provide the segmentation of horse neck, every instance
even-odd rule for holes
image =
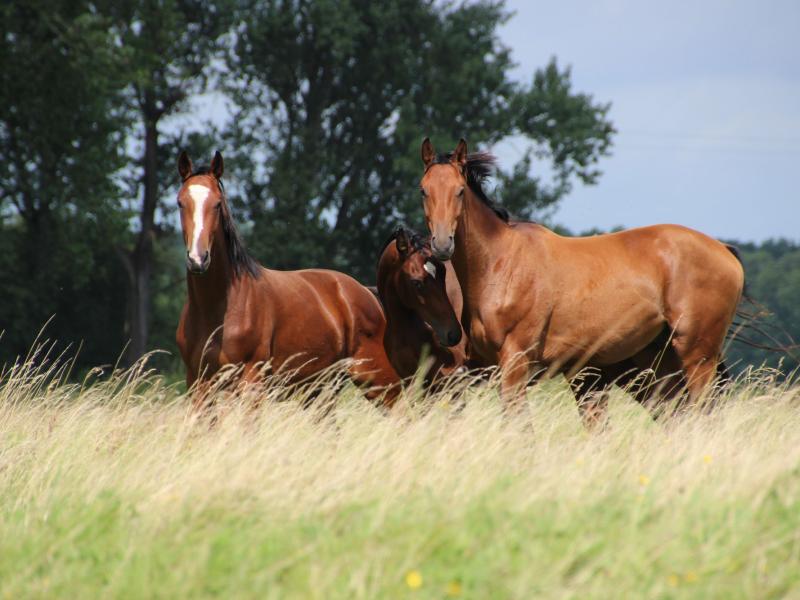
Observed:
[[[235,279],[234,271],[229,259],[225,237],[220,227],[215,233],[215,237],[211,252],[211,263],[206,273],[198,274],[187,271],[187,283],[189,304],[204,310],[207,314],[214,315],[218,312],[214,309],[221,309],[220,318],[224,313],[224,308],[226,304]]]
[[[413,321],[414,313],[400,301],[395,280],[395,274],[392,274],[384,284],[382,297],[385,304],[387,327],[398,332],[402,332],[409,329]]]
[[[467,186],[465,190],[464,207],[456,225],[454,254],[451,261],[461,288],[465,303],[475,303],[491,274],[493,258],[503,254],[503,238],[509,230],[507,224],[488,206],[477,197]]]
[[[407,340],[411,338],[420,340],[425,343],[431,335],[430,331],[416,312],[406,306],[400,301],[395,278],[397,274],[393,273],[384,281],[380,283],[382,300],[385,304],[385,312],[388,331],[397,336]]]

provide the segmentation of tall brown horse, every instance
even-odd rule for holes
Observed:
[[[294,380],[304,380],[343,359],[356,359],[349,371],[354,382],[365,388],[370,399],[384,394],[384,404],[391,405],[396,397],[398,378],[389,362],[382,345],[385,321],[379,301],[369,291],[349,276],[330,270],[308,270],[285,272],[265,269],[247,254],[234,225],[222,184],[223,158],[217,151],[209,169],[194,170],[188,155],[182,151],[177,164],[182,183],[177,198],[187,255],[187,279],[188,297],[183,309],[176,335],[178,345],[187,370],[187,383],[190,387],[196,380],[207,381],[224,365],[243,365],[243,382],[256,382],[267,364],[273,371],[290,369],[294,371]]]
[[[387,242],[379,260],[377,273],[378,293],[385,310],[387,325],[384,341],[384,348],[395,370],[404,379],[415,375],[426,348],[433,362],[424,375],[428,385],[441,376],[449,375],[462,366],[466,359],[466,340],[457,316],[462,310],[461,292],[452,266],[433,257],[427,240],[403,227],[397,229]]]
[[[543,368],[548,374],[562,372],[571,378],[586,366],[593,367],[591,377],[571,380],[586,419],[604,414],[605,394],[592,394],[616,381],[625,384],[640,376],[645,369],[655,368],[655,376],[663,380],[662,395],[674,396],[686,389],[695,401],[717,373],[723,342],[743,291],[744,277],[742,266],[726,245],[696,231],[676,225],[659,225],[582,238],[562,237],[538,224],[509,222],[507,215],[492,205],[481,185],[494,163],[490,154],[469,155],[463,138],[451,154],[438,156],[427,138],[420,149],[425,169],[420,186],[434,254],[443,261],[451,258],[464,296],[463,324],[470,339],[471,355],[501,367],[504,397],[515,401],[532,373]],[[652,398],[655,387],[642,385],[635,391],[640,402]]]

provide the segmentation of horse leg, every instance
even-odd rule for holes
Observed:
[[[689,405],[694,406],[702,402],[705,393],[721,369],[724,374],[727,370],[724,366],[720,367],[721,361],[721,352],[726,332],[729,324],[727,320],[710,318],[701,320],[702,319],[684,319],[678,323],[671,340],[672,346],[680,361],[686,384]]]
[[[210,393],[211,381],[204,378],[198,378],[193,381],[191,391],[191,398],[193,410],[198,413],[209,411],[213,404],[213,400]]]
[[[238,386],[238,391],[242,392],[247,390],[253,393],[253,399],[251,407],[251,411],[257,411],[260,407],[264,390],[261,386],[254,394],[253,391],[254,386],[260,386],[263,377],[265,364],[263,361],[247,362],[243,367],[242,372]]]
[[[354,355],[355,362],[349,369],[350,377],[357,386],[361,388],[369,400],[373,402],[381,398],[383,407],[390,410],[396,402],[401,390],[400,379],[388,360],[381,341],[372,338],[364,340]]]
[[[627,360],[600,368],[590,367],[586,368],[568,382],[575,396],[580,416],[587,429],[594,430],[606,426],[609,396],[608,390],[614,383],[624,388],[635,378],[639,371],[631,360]]]
[[[499,355],[498,365],[501,371],[501,394],[505,402],[506,409],[510,412],[519,412],[524,407],[525,387],[530,375],[529,359],[524,352],[518,350],[516,345],[505,343],[501,349]]]
[[[667,327],[647,346],[636,354],[625,360],[604,369],[613,371],[613,382],[634,398],[640,404],[656,419],[664,412],[665,402],[681,395],[685,389],[682,372],[682,363],[670,343],[670,331]]]
[[[602,371],[593,367],[587,367],[569,380],[569,384],[574,394],[581,419],[587,429],[592,430],[604,425],[607,419],[608,397],[606,390],[610,383],[606,381]]]
[[[729,369],[723,360],[719,360],[717,364],[717,378],[719,385],[720,389],[724,389],[728,387],[731,383],[733,379]]]

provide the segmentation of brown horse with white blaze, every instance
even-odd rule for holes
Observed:
[[[225,365],[243,365],[242,382],[257,382],[267,366],[274,372],[292,370],[292,381],[306,380],[341,360],[354,359],[348,370],[353,381],[364,389],[370,398],[382,397],[389,407],[396,397],[399,379],[389,362],[382,345],[385,321],[380,304],[372,293],[349,276],[333,271],[316,269],[287,272],[265,269],[247,254],[235,228],[222,184],[223,158],[217,151],[209,169],[194,169],[186,152],[182,152],[177,163],[182,183],[177,198],[187,255],[187,299],[182,312],[176,338],[187,372],[187,385],[208,381]],[[200,391],[195,397],[196,403],[205,401]]]
[[[456,276],[450,264],[442,262],[433,256],[428,241],[414,232],[400,226],[387,242],[379,260],[377,273],[378,293],[384,307],[387,323],[384,344],[387,355],[398,374],[405,379],[416,374],[426,351],[431,362],[425,368],[425,382],[430,384],[460,369],[466,361],[466,340],[458,316],[462,309],[462,297]]]
[[[488,200],[481,185],[495,159],[487,154],[468,155],[466,143],[462,138],[453,153],[438,156],[427,137],[420,148],[425,170],[420,186],[434,254],[443,260],[451,259],[464,296],[463,323],[471,343],[471,353],[488,365],[500,365],[504,397],[516,401],[533,372],[564,373],[571,381],[585,419],[591,420],[605,414],[605,394],[594,394],[613,383],[641,382],[643,373],[651,368],[662,383],[661,396],[677,396],[687,389],[691,400],[698,398],[720,368],[722,345],[744,289],[743,267],[726,245],[694,230],[675,225],[658,225],[609,234],[574,238],[560,236],[538,224],[512,222]],[[633,391],[641,402],[654,398],[655,387],[641,385]],[[592,367],[590,376],[579,379],[573,377],[584,367]]]

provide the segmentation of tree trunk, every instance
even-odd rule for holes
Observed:
[[[137,237],[136,245],[130,254],[127,266],[129,287],[128,300],[128,324],[130,343],[126,357],[126,363],[131,364],[140,358],[147,350],[151,302],[151,283],[153,256],[154,218],[158,195],[157,176],[158,120],[148,108],[152,103],[149,94],[145,94],[145,100],[143,109],[145,125],[145,138],[143,160],[143,194],[140,215],[140,230]]]

